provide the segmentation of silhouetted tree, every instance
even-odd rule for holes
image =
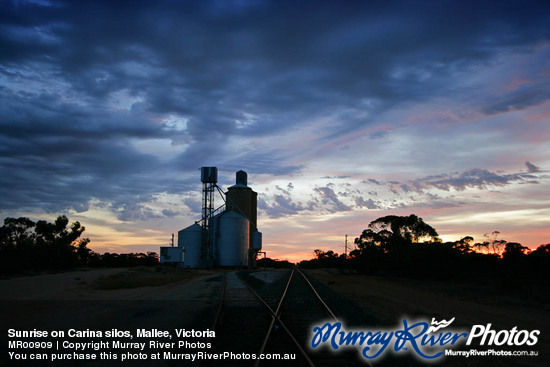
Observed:
[[[392,216],[382,217],[372,222],[368,226],[355,241],[358,248],[350,252],[348,259],[331,251],[315,250],[313,259],[300,262],[300,266],[309,267],[350,267],[364,274],[396,275],[435,279],[454,279],[476,281],[484,279],[503,285],[508,289],[520,289],[526,282],[545,283],[550,276],[550,244],[541,245],[534,252],[519,243],[511,242],[498,238],[500,233],[496,231],[485,235],[486,241],[474,244],[474,237],[466,236],[456,241],[442,243],[438,236],[437,231],[415,215],[406,217]]]
[[[29,271],[55,270],[54,271],[71,269],[77,266],[91,266],[95,267],[104,266],[120,267],[141,266],[156,266],[159,262],[158,254],[154,252],[118,254],[106,253],[102,255],[94,252],[86,246],[91,242],[88,238],[79,238],[86,229],[78,222],[74,222],[69,227],[69,219],[62,214],[52,223],[42,220],[35,222],[27,218],[5,218],[4,226],[0,227],[0,273],[8,274]]]
[[[257,263],[258,267],[262,267],[281,268],[290,268],[294,266],[295,265],[286,260],[282,260],[267,258],[262,258],[257,261]]]
[[[484,236],[487,239],[481,243],[476,243],[474,246],[477,250],[483,253],[498,255],[500,256],[506,245],[507,241],[497,238],[500,233],[499,231],[493,231],[491,234],[485,233]]]
[[[341,268],[346,266],[346,258],[344,254],[340,255],[331,250],[325,251],[317,249],[313,252],[315,257],[313,259],[301,261],[298,265],[302,267],[309,268]]]
[[[79,264],[76,241],[86,229],[76,222],[68,228],[69,219],[64,215],[58,217],[53,224],[42,220],[35,223],[27,218],[5,218],[4,225],[0,229],[0,259],[2,267],[0,271],[4,273],[10,273],[31,270],[59,270],[71,268]],[[78,244],[82,255],[85,251],[90,239],[84,239]]]
[[[549,244],[541,245],[536,249],[537,250],[532,251],[530,255],[534,257],[539,257],[543,258],[546,257],[550,259],[550,242]]]
[[[57,218],[53,224],[42,220],[37,222],[35,230],[36,234],[36,244],[37,252],[43,255],[43,260],[47,262],[50,268],[54,270],[60,270],[72,268],[78,265],[77,247],[74,242],[81,236],[85,229],[79,222],[75,222],[68,228],[69,221],[67,217],[63,215]],[[86,245],[90,241],[82,243]]]
[[[315,250],[314,251],[315,256],[316,254],[317,259],[321,261],[321,260],[330,259],[334,259],[338,258],[338,254],[331,250],[325,251],[327,252],[317,249]]]
[[[19,268],[27,269],[33,265],[33,255],[35,239],[34,227],[37,224],[28,218],[21,217],[19,218],[5,218],[4,224],[0,229],[0,272],[5,273],[13,273]]]
[[[383,247],[371,244],[362,247],[362,248],[351,251],[349,257],[349,261],[352,267],[364,274],[376,274],[388,268],[388,255],[384,251]]]
[[[456,249],[460,252],[464,254],[469,253],[473,251],[472,244],[471,244],[474,240],[474,238],[470,236],[466,236],[459,240],[454,242],[449,243],[450,246]]]
[[[505,249],[503,253],[503,259],[518,259],[518,258],[526,256],[530,251],[529,247],[524,246],[519,243],[513,242],[509,242],[505,244]]]
[[[362,233],[360,237],[354,240],[360,252],[352,252],[353,262],[360,267],[360,271],[367,273],[377,272],[383,269],[392,271],[392,269],[403,268],[402,262],[405,261],[404,257],[407,250],[412,244],[416,244],[427,241],[436,242],[440,242],[437,232],[434,228],[424,222],[423,219],[413,214],[406,216],[398,216],[392,215],[379,218],[371,222],[368,226]]]
[[[427,241],[440,241],[437,233],[435,229],[423,221],[423,219],[413,214],[409,216],[399,216],[391,215],[379,218],[369,224],[368,229],[364,230],[362,234],[355,242],[360,249],[366,247],[374,245],[382,247],[386,252],[391,253],[399,252],[404,247],[410,244]]]
[[[497,277],[501,274],[503,265],[500,255],[507,242],[498,238],[498,230],[486,236],[486,242],[473,244],[474,239],[470,236],[464,237],[457,241],[442,243],[438,236],[437,231],[415,215],[402,217],[393,215],[382,217],[372,222],[368,226],[355,241],[358,249],[350,253],[350,260],[353,266],[362,273],[371,274],[382,273],[439,279],[488,276]]]
[[[76,247],[77,247],[76,254],[77,252],[78,261],[80,265],[87,265],[89,264],[91,255],[93,251],[86,246],[90,243],[90,238],[85,238],[78,241]]]
[[[528,275],[529,279],[538,283],[543,284],[547,284],[548,280],[550,277],[550,242],[549,244],[541,245],[533,251],[528,255],[528,269],[530,270]]]
[[[14,247],[34,242],[35,237],[34,228],[36,223],[26,217],[14,218],[8,218],[10,217],[4,219],[4,225],[0,229],[0,248]]]

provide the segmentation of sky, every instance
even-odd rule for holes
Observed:
[[[237,0],[189,1],[3,1],[0,10],[0,216],[52,220],[63,214],[85,226],[90,248],[99,253],[156,251],[170,243],[171,234],[200,220],[201,195],[200,166],[219,167],[219,185],[224,189],[234,183],[236,170],[246,170],[249,184],[258,194],[258,225],[268,257],[294,261],[311,258],[315,249],[343,252],[346,234],[351,245],[371,221],[383,216],[416,214],[437,230],[443,240],[457,240],[468,235],[481,242],[486,234],[498,230],[500,238],[535,248],[550,241],[550,4],[546,1],[268,1]],[[215,206],[224,203],[218,195]]]

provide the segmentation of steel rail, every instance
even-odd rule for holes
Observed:
[[[304,365],[311,367],[315,367],[315,365],[308,354],[293,334],[281,319],[281,309],[291,283],[294,278],[295,280],[294,274],[296,270],[304,279],[317,298],[326,314],[328,315],[336,321],[339,321],[335,315],[319,294],[313,285],[302,271],[296,267],[294,267],[288,280],[282,295],[275,311],[247,282],[243,282],[248,289],[265,307],[271,315],[272,319],[268,330],[263,342],[259,353],[263,354],[266,348],[275,324],[278,323],[295,345],[305,361]],[[367,360],[360,363],[369,366],[375,366],[372,362]],[[258,367],[262,360],[257,358],[254,363],[254,367]]]
[[[275,311],[267,303],[247,282],[243,282],[252,294],[264,305],[271,315],[272,319],[267,333],[262,344],[259,354],[262,354],[265,350],[272,331],[276,322],[280,323],[279,324],[288,335],[306,361],[308,366],[315,367],[315,364],[311,360],[311,359],[300,343],[280,318],[280,311],[283,302],[286,295],[295,271],[293,267],[293,269],[290,276],[282,296]],[[257,359],[254,364],[255,367],[258,367],[262,359]]]
[[[222,311],[226,293],[227,278],[227,274],[225,271],[223,274],[223,281],[220,299],[220,303],[217,311],[212,325],[211,330],[215,330],[220,318]]]
[[[311,367],[315,367],[313,363],[301,345],[297,340],[292,333],[280,318],[280,315],[278,315],[277,320],[283,329],[288,335],[299,350],[302,355],[306,360]],[[258,298],[258,299],[266,308],[270,313],[273,317],[275,314],[275,312],[253,289],[249,288],[249,289],[254,296]],[[259,363],[258,361],[255,363],[256,367]]]
[[[298,268],[296,266],[296,269],[302,276],[310,287],[311,289],[317,297],[318,300],[322,305],[327,313],[336,321],[338,321],[337,317],[336,317],[332,311],[328,306],[323,300],[315,288],[311,283],[304,273]]]
[[[332,311],[328,306],[323,300],[315,288],[311,283],[307,277],[300,269],[296,267],[296,270],[301,274],[317,297],[319,301],[323,306],[324,307],[326,312],[336,321],[338,321],[337,317],[336,317]],[[374,366],[373,362],[368,360],[362,361],[364,363],[368,366],[370,367]]]
[[[214,317],[214,320],[210,329],[211,330],[216,330],[216,328],[219,322],[221,316],[226,294],[227,277],[227,273],[225,272],[223,273],[222,284],[222,288],[220,294],[220,302],[218,308]],[[197,360],[193,365],[195,367],[199,367],[202,365],[203,361],[204,360],[198,359]]]
[[[259,354],[263,354],[267,345],[268,340],[274,327],[276,321],[280,312],[281,307],[287,292],[293,276],[294,274],[294,269],[293,269],[290,276],[282,295],[277,307],[274,313],[272,313],[272,317],[271,322],[266,335],[260,349]]]

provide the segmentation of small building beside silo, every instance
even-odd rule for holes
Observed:
[[[252,242],[251,246],[252,250],[256,251],[256,253],[262,250],[262,233],[258,231],[256,231],[252,233]]]
[[[173,264],[178,267],[183,267],[184,261],[184,252],[185,252],[184,248],[178,247],[165,246],[160,248],[160,264]]]

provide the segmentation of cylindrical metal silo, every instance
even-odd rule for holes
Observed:
[[[215,217],[214,224],[214,244],[217,264],[220,266],[248,266],[249,233],[249,223],[248,219],[233,211],[227,211]]]
[[[184,267],[189,268],[198,268],[201,257],[201,244],[202,239],[201,235],[204,230],[200,225],[194,224],[178,232],[178,239],[177,243],[178,247],[183,247],[185,250]]]

